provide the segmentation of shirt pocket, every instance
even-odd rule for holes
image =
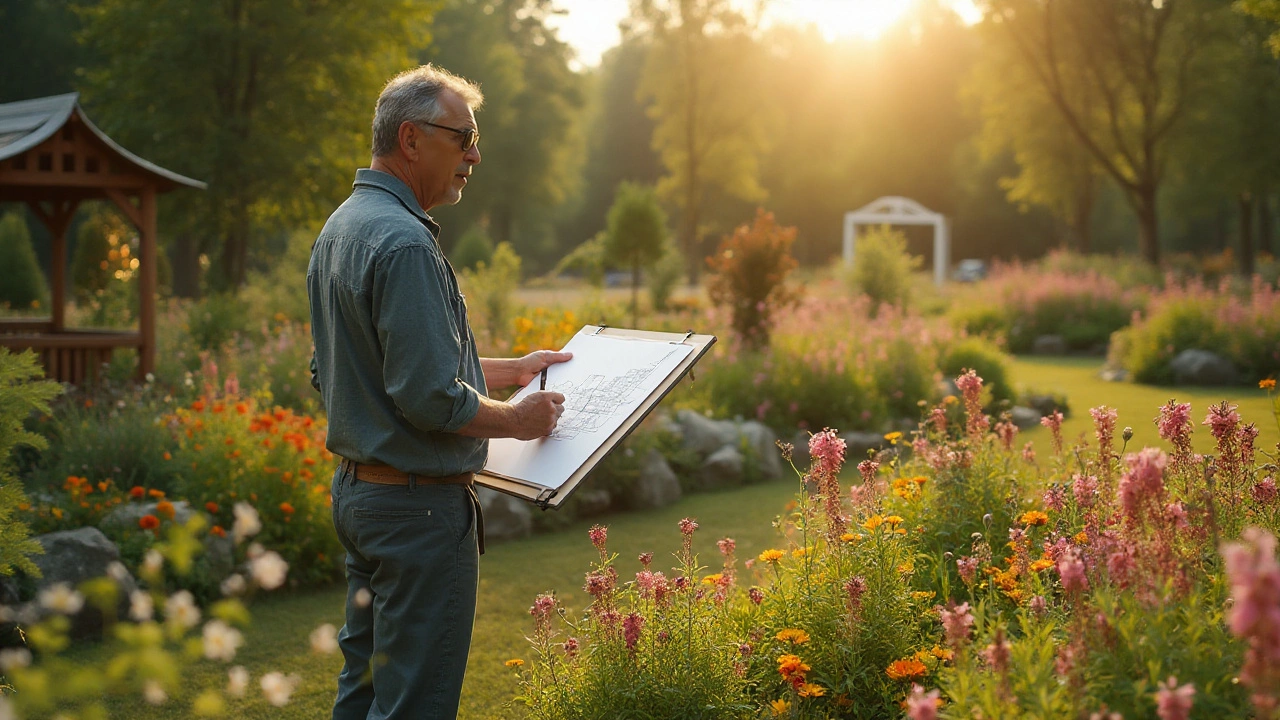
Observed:
[[[451,307],[463,350],[461,362],[465,362],[467,351],[471,343],[471,335],[465,295],[459,291],[451,299]]]

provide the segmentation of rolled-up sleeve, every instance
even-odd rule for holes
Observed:
[[[455,432],[475,418],[480,403],[478,392],[459,377],[464,355],[464,343],[469,334],[454,306],[459,302],[441,274],[439,262],[430,247],[415,245],[400,248],[383,256],[377,263],[372,291],[373,318],[383,353],[383,369],[385,388],[403,417],[415,427],[428,432]]]

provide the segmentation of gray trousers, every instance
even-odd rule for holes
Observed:
[[[333,720],[434,719],[456,718],[475,616],[478,573],[477,517],[471,489],[463,485],[415,484],[400,486],[360,482],[339,466],[331,485],[333,518],[338,537],[346,549],[347,598],[345,624],[337,637],[345,662],[338,681],[338,692],[333,711]]]

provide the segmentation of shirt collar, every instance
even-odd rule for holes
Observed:
[[[369,168],[359,168],[356,172],[353,188],[363,186],[376,188],[390,193],[408,210],[427,225],[434,237],[439,235],[439,224],[422,209],[412,191],[403,181],[391,174]]]

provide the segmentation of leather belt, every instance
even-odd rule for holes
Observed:
[[[358,463],[344,458],[341,463],[343,471],[351,473],[356,480],[375,484],[413,486],[421,484],[455,484],[465,486],[475,514],[478,551],[481,556],[485,553],[484,523],[482,507],[474,487],[474,473],[463,473],[455,475],[440,477],[425,476],[401,471],[387,465]]]

